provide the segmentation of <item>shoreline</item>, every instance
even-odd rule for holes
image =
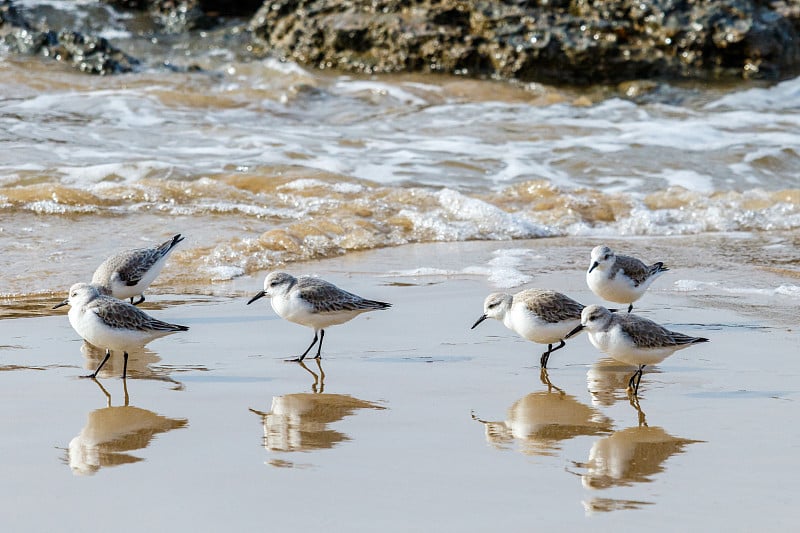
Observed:
[[[439,283],[445,280],[460,278],[487,282],[492,291],[515,292],[533,286],[563,292],[586,304],[613,305],[592,294],[584,282],[589,250],[597,244],[608,244],[620,254],[637,256],[646,262],[664,261],[671,271],[659,279],[634,306],[647,310],[648,295],[683,296],[697,304],[727,308],[756,318],[762,315],[787,326],[795,324],[795,304],[800,298],[799,272],[783,259],[791,249],[790,232],[782,236],[734,233],[691,236],[626,237],[612,239],[601,237],[557,237],[504,241],[470,241],[419,243],[352,252],[339,256],[277,266],[273,269],[300,275],[334,276],[343,285],[350,283],[360,290],[359,275],[376,276],[379,285]],[[160,310],[186,303],[212,301],[216,298],[248,298],[260,289],[267,271],[199,285],[195,280],[181,281],[178,272],[182,265],[170,259],[158,280],[146,292],[153,296],[141,307],[146,310]],[[0,318],[38,317],[59,314],[48,309],[64,298],[57,290],[46,293],[6,296]],[[732,249],[738,254],[738,262],[731,262]],[[777,269],[776,264],[787,265]]]

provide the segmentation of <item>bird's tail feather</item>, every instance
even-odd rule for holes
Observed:
[[[181,242],[185,238],[180,234],[175,234],[173,238],[161,244],[158,248],[161,256],[165,255],[171,251],[177,244]]]
[[[663,262],[657,262],[655,263],[649,267],[649,275],[651,276],[655,274],[660,274],[669,270],[669,268],[665,266],[664,266]]]

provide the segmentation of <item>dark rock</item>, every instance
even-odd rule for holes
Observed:
[[[229,17],[252,17],[263,4],[263,0],[238,0],[234,1],[226,0],[201,0],[200,3],[204,12],[210,15]]]
[[[48,32],[47,44],[40,51],[43,55],[52,57],[57,60],[65,62],[86,73],[106,75],[104,74],[131,72],[139,62],[110,45],[107,40],[101,37],[85,36],[79,33],[66,30],[57,33]]]
[[[265,0],[240,0],[236,1],[226,0],[200,0],[191,3],[198,6],[203,12],[211,16],[237,17],[252,16],[263,4]],[[129,9],[143,11],[154,9],[158,9],[162,11],[167,11],[170,9],[186,9],[181,7],[181,4],[188,4],[188,2],[169,0],[102,0],[106,3],[122,9]]]
[[[166,33],[181,33],[190,30],[211,28],[214,24],[213,20],[205,15],[199,4],[200,0],[161,0],[150,4],[149,11],[155,22],[161,26]]]
[[[27,22],[11,0],[0,0],[0,31],[9,28],[19,28],[30,29]]]
[[[213,28],[217,23],[218,17],[251,17],[263,3],[263,0],[247,0],[235,1],[213,0],[103,0],[107,3],[121,9],[140,11],[146,11],[161,30],[167,33],[180,33],[192,30]]]
[[[800,60],[800,0],[548,0],[527,1],[432,0],[278,0],[265,2],[249,24],[255,40],[252,48],[305,64],[365,73],[409,71],[431,71],[527,81],[580,84],[617,82],[637,78],[692,78],[711,79],[734,76],[777,79],[797,73]]]
[[[104,38],[84,35],[77,32],[65,30],[56,32],[47,28],[37,28],[24,18],[10,0],[0,0],[0,40],[10,51],[26,54],[39,54],[67,64],[84,72],[103,75],[113,73],[130,72],[139,62],[113,46]]]

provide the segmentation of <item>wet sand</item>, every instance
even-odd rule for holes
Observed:
[[[312,331],[280,320],[264,300],[246,307],[247,298],[261,288],[262,276],[242,278],[210,287],[209,295],[151,294],[145,307],[160,318],[190,326],[192,330],[152,342],[145,352],[132,355],[127,384],[120,379],[121,362],[114,357],[96,382],[78,377],[97,365],[99,354],[85,349],[63,313],[36,311],[57,301],[5,302],[7,318],[0,320],[0,408],[4,425],[0,443],[4,496],[0,502],[6,531],[179,529],[185,531],[243,530],[257,527],[280,531],[466,531],[594,528],[607,531],[634,524],[657,532],[685,529],[789,531],[795,525],[794,492],[799,434],[796,299],[768,293],[790,277],[748,262],[726,270],[724,252],[705,267],[703,240],[661,238],[622,241],[628,248],[673,267],[636,306],[640,313],[684,333],[709,337],[713,342],[681,351],[643,375],[638,411],[626,398],[624,387],[633,369],[600,358],[584,334],[551,356],[546,376],[537,366],[542,347],[522,340],[493,320],[470,331],[487,293],[498,289],[482,274],[463,271],[465,265],[490,265],[496,250],[530,248],[536,253],[517,269],[533,277],[526,285],[558,289],[587,304],[600,302],[585,286],[583,275],[591,239],[417,245],[368,252],[287,267],[294,273],[315,273],[361,295],[394,303],[392,310],[372,313],[327,331],[321,368],[311,359],[305,367],[282,361],[306,348]],[[449,275],[396,276],[390,273],[424,267]],[[724,291],[725,283],[754,291]],[[761,246],[742,238],[742,250]],[[696,285],[720,280],[723,286]]]

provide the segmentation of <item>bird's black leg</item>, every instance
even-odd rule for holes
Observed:
[[[126,378],[127,369],[128,361],[128,354],[125,350],[123,353],[124,358],[124,362],[122,378],[124,381]]]
[[[638,390],[640,382],[642,377],[643,369],[646,365],[640,365],[638,369],[631,377],[628,384],[628,389],[633,391],[633,396],[638,396]]]
[[[640,365],[639,369],[638,370],[638,377],[635,388],[635,395],[638,396],[638,391],[640,383],[642,378],[643,372],[645,365]]]
[[[631,312],[633,308],[633,304],[631,303],[628,308],[628,313],[630,313]]]
[[[315,333],[314,338],[312,342],[303,354],[297,358],[292,359],[288,359],[287,361],[292,362],[301,362],[305,357],[308,353],[314,346],[317,343],[318,337],[316,330]]]
[[[133,297],[131,297],[131,304],[134,305],[138,305],[144,302],[145,300],[145,298],[143,294],[141,294],[140,293],[139,298],[135,303]]]
[[[552,344],[548,344],[548,350],[542,353],[540,360],[540,366],[542,370],[546,369],[546,368],[550,353],[553,351],[552,348]]]
[[[547,363],[549,359],[551,353],[564,347],[566,342],[562,339],[557,347],[553,348],[553,344],[548,344],[548,350],[541,355],[540,362],[541,368],[546,368]]]
[[[320,337],[318,349],[316,354],[315,359],[321,359],[321,350],[324,338],[324,329],[320,330]]]
[[[90,378],[96,378],[99,372],[104,365],[110,357],[111,354],[109,349],[106,349],[106,351],[105,356],[103,360],[95,370],[92,374],[86,375],[81,377]]]

